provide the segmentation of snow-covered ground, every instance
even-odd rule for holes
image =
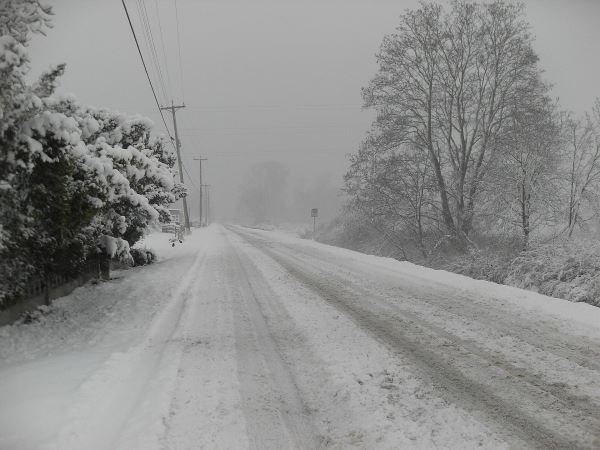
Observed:
[[[181,245],[169,247],[167,234],[149,235],[147,245],[157,250],[161,261],[153,265],[119,272],[109,281],[83,287],[55,302],[51,312],[39,322],[0,328],[0,449],[119,449],[444,448],[600,448],[600,308],[548,298],[534,293],[294,238],[289,234],[215,225],[195,232]]]

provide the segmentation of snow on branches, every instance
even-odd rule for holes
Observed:
[[[145,230],[167,214],[167,207],[181,196],[186,189],[173,181],[175,159],[166,138],[152,135],[153,124],[148,118],[80,105],[73,96],[58,96],[55,91],[65,66],[59,65],[46,72],[33,85],[24,80],[29,70],[27,45],[32,33],[42,33],[49,25],[50,8],[34,0],[9,0],[0,4],[0,208],[0,279],[13,279],[13,287],[0,286],[0,306],[3,297],[18,290],[19,284],[33,274],[73,273],[90,254],[100,252],[122,260],[131,260],[130,247],[143,236]]]

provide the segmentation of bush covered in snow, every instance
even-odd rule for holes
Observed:
[[[50,24],[51,9],[36,0],[8,0],[0,4],[0,169],[0,308],[7,298],[18,296],[23,285],[32,276],[45,276],[51,274],[74,275],[91,254],[101,252],[124,261],[132,261],[131,246],[140,239],[149,226],[168,216],[167,207],[186,191],[173,180],[175,158],[166,138],[151,136],[152,124],[148,119],[81,105],[72,97],[62,97],[55,94],[58,81],[64,71],[64,64],[52,68],[31,85],[26,80],[29,70],[27,46],[33,33],[43,33]]]
[[[465,252],[456,251],[441,245],[426,258],[420,257],[414,245],[398,236],[395,243],[379,231],[367,226],[363,221],[340,217],[321,229],[317,234],[316,239],[322,242],[359,251],[365,253],[402,259],[405,254],[408,260],[429,267],[448,271],[471,277],[530,290],[553,297],[600,306],[600,242],[592,239],[581,241],[556,239],[553,243],[539,244],[534,243],[528,251],[521,251],[522,242],[518,237],[502,236],[473,236],[473,245]],[[312,233],[308,233],[305,237],[312,237]]]
[[[593,305],[600,306],[600,243],[595,241],[587,242],[569,242],[563,243],[555,243],[543,245],[539,247],[522,253],[512,261],[505,283],[511,285],[535,291],[546,295],[578,302],[585,302]]]
[[[540,244],[526,251],[499,251],[498,247],[506,249],[506,245],[484,248],[477,250],[472,249],[467,253],[435,258],[425,262],[426,265],[479,279],[486,280],[530,290],[553,297],[600,306],[600,243],[592,240],[586,242],[564,241],[558,239],[552,243]]]
[[[321,242],[374,255],[394,258],[399,260],[420,261],[420,250],[409,237],[385,226],[380,222],[366,220],[365,217],[347,210],[346,212],[330,222],[318,228],[315,239]],[[312,237],[312,230],[305,236]]]
[[[451,272],[468,276],[472,278],[490,281],[504,285],[510,266],[510,260],[503,255],[480,250],[470,249],[467,255],[457,255],[453,258],[448,258],[444,263],[440,263],[439,260],[430,262],[429,266],[438,268],[442,268]]]
[[[150,264],[156,261],[157,255],[153,250],[146,248],[140,248],[136,247],[130,249],[130,253],[133,259],[133,266],[140,266]]]

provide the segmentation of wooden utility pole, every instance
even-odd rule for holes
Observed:
[[[203,195],[202,172],[202,161],[206,161],[207,159],[208,158],[203,158],[199,157],[201,158],[194,158],[195,161],[199,161],[199,213],[200,227],[204,226],[203,223]]]
[[[180,182],[184,185],[183,168],[180,149],[181,144],[179,139],[178,134],[176,119],[176,110],[180,109],[185,107],[185,105],[174,106],[172,102],[172,106],[160,107],[161,110],[167,110],[171,111],[172,115],[175,136],[175,140],[179,173]],[[189,216],[186,197],[183,197],[184,221],[186,230],[190,233],[190,227]]]
[[[206,224],[209,225],[210,223],[210,189],[211,185],[210,184],[206,184],[202,186],[207,189],[206,190],[206,201],[207,199],[206,206]]]

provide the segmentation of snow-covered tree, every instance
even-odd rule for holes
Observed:
[[[139,116],[129,116],[108,110],[80,106],[74,99],[64,98],[56,102],[55,108],[73,116],[82,129],[82,138],[88,149],[89,165],[96,167],[96,174],[101,178],[105,185],[103,196],[95,199],[96,203],[101,206],[101,216],[100,221],[105,234],[124,239],[130,246],[139,239],[150,224],[161,219],[168,220],[167,207],[180,197],[185,191],[184,186],[174,182],[173,169],[176,160],[173,152],[168,145],[168,140],[161,136],[155,137],[151,135],[153,124],[146,118]]]
[[[381,146],[378,133],[373,133],[363,144],[359,151],[350,157],[350,167],[345,176],[345,191],[349,196],[348,208],[361,213],[370,225],[386,235],[389,242],[396,244],[400,235],[406,240],[412,241],[420,254],[426,258],[428,254],[427,238],[436,234],[433,229],[438,221],[432,220],[436,213],[434,209],[435,183],[429,159],[419,151],[408,146],[392,147]]]
[[[496,219],[499,227],[507,228],[511,235],[514,228],[518,229],[522,238],[523,249],[528,250],[531,235],[538,229],[549,229],[558,218],[560,185],[558,176],[560,161],[560,124],[557,106],[547,95],[549,87],[542,83],[536,83],[523,89],[510,109],[509,122],[505,132],[498,140],[502,157],[496,162],[484,188],[486,201],[484,207],[485,213]]]
[[[538,80],[541,72],[537,64],[538,57],[532,47],[532,39],[521,5],[506,1],[476,2],[456,0],[447,8],[435,3],[421,3],[420,7],[401,16],[397,33],[385,37],[377,56],[379,71],[363,91],[365,106],[374,108],[378,111],[377,123],[385,148],[405,146],[419,151],[429,159],[437,188],[439,217],[447,231],[463,246],[474,226],[482,187],[499,153],[498,141],[509,125],[509,110],[522,88]]]
[[[0,300],[18,293],[20,286],[33,275],[44,276],[53,273],[73,274],[85,259],[100,251],[112,257],[130,259],[129,249],[143,234],[148,227],[167,214],[166,207],[177,199],[186,189],[173,181],[174,157],[165,138],[152,136],[152,124],[148,119],[80,105],[73,97],[62,97],[55,94],[57,83],[65,67],[60,65],[46,72],[32,85],[24,80],[29,70],[27,46],[32,33],[42,33],[49,25],[50,9],[36,0],[2,1],[0,8],[0,278]]]
[[[600,101],[597,100],[592,113],[580,118],[568,116],[564,123],[564,177],[566,188],[567,221],[566,228],[567,234],[570,238],[576,227],[582,226],[594,216],[593,210],[597,208],[597,199],[600,192]]]
[[[34,271],[32,260],[25,255],[20,247],[19,239],[26,239],[35,235],[35,227],[32,206],[27,203],[28,191],[23,188],[34,167],[36,159],[45,159],[46,155],[23,135],[21,127],[27,120],[39,112],[42,107],[42,100],[26,82],[25,77],[29,70],[29,61],[27,46],[33,34],[42,33],[49,27],[51,9],[36,0],[7,0],[0,3],[0,254],[0,279],[4,281],[0,286],[0,299],[10,292],[14,292]],[[49,84],[40,79],[40,86]]]

